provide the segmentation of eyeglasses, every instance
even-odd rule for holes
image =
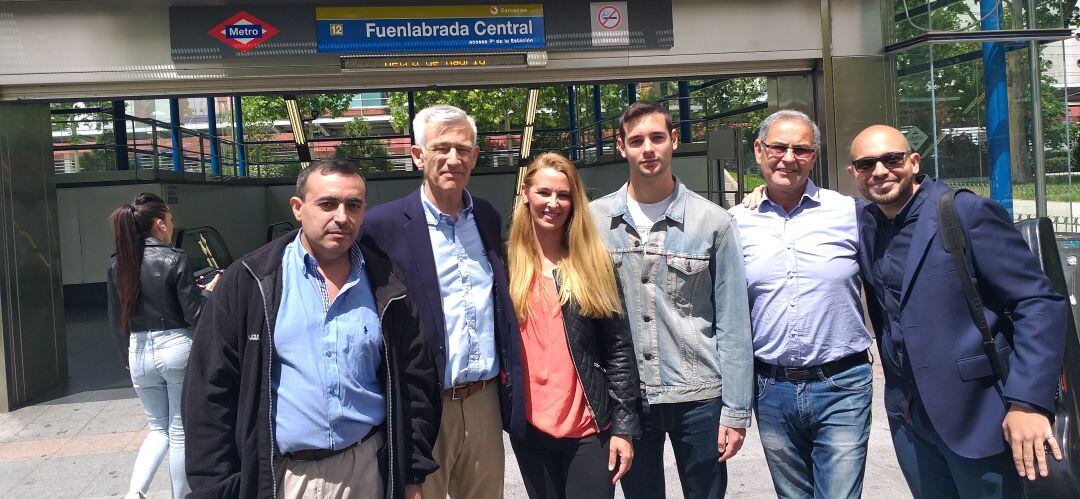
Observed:
[[[441,155],[449,155],[453,149],[458,155],[465,156],[471,155],[477,146],[466,144],[433,144],[427,147],[430,152]]]
[[[874,170],[879,162],[884,165],[887,169],[895,169],[903,167],[906,163],[908,152],[892,152],[876,157],[865,157],[852,161],[852,166],[857,172],[864,173],[869,172]]]
[[[791,146],[780,144],[773,144],[763,143],[765,149],[770,156],[776,158],[780,158],[786,155],[787,151],[791,150],[795,158],[800,159],[807,159],[816,152],[816,148],[803,146]]]

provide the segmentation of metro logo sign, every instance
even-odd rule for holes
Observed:
[[[279,30],[258,18],[244,11],[241,11],[212,28],[208,34],[241,52],[247,52],[279,33]]]

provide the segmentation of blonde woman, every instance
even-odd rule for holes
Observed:
[[[513,214],[509,240],[510,293],[519,322],[524,376],[525,414],[529,424],[525,437],[510,439],[530,498],[613,498],[615,483],[629,470],[633,457],[632,438],[639,434],[639,381],[632,340],[610,258],[589,216],[583,183],[573,163],[557,153],[545,153],[536,158],[527,170]]]

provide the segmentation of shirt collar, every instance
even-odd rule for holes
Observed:
[[[790,212],[796,211],[806,200],[815,205],[820,206],[821,202],[821,189],[810,179],[808,179],[803,193],[798,202]],[[764,189],[762,196],[762,200],[757,210],[761,211],[767,203],[779,209],[784,209],[778,204],[771,200],[768,196],[767,189]]]
[[[299,231],[294,242],[295,250],[295,257],[301,261],[306,275],[310,277],[321,277],[317,260],[306,250],[301,241],[302,231]],[[350,281],[360,272],[363,272],[365,268],[365,261],[358,245],[355,243],[349,247],[350,271]]]
[[[421,201],[425,214],[425,218],[428,224],[433,226],[438,224],[440,221],[444,221],[452,225],[454,222],[453,218],[439,210],[426,194],[425,189],[421,185],[420,192]],[[473,208],[473,200],[470,194],[466,188],[462,193],[463,201],[463,207],[459,215],[459,218],[471,215]]]

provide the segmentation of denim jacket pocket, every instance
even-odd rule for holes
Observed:
[[[668,271],[668,281],[667,292],[676,303],[683,304],[691,303],[699,287],[707,288],[712,284],[707,282],[708,272],[703,272],[709,268],[710,258],[706,255],[667,255],[666,260]]]

